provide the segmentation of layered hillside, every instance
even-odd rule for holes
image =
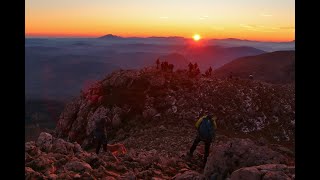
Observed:
[[[232,74],[234,76],[244,78],[248,78],[251,73],[255,79],[260,80],[272,83],[295,83],[295,51],[277,51],[275,52],[267,53],[259,55],[254,56],[250,56],[239,58],[223,66],[215,71],[215,76],[220,77],[227,77]]]
[[[159,58],[160,62],[165,61],[166,61],[170,64],[173,64],[174,65],[174,69],[184,69],[189,66],[187,65],[191,62],[187,60],[183,55],[176,53],[172,53],[164,56],[160,56]]]

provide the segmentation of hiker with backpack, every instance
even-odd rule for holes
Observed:
[[[210,113],[209,114],[200,118],[195,124],[195,125],[197,129],[197,135],[192,145],[188,154],[187,154],[190,159],[193,155],[193,153],[200,141],[203,141],[205,144],[205,150],[203,166],[205,166],[208,157],[211,144],[215,136],[215,131],[217,127],[216,122],[217,117]]]
[[[94,130],[94,137],[97,143],[96,152],[96,154],[99,154],[99,152],[102,145],[104,152],[107,152],[107,138],[105,132],[106,126],[107,124],[104,118],[103,118],[99,120],[95,123],[96,126]]]

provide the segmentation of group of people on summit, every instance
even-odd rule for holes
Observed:
[[[159,57],[156,61],[156,67],[157,69],[161,69],[161,71],[168,72],[173,72],[174,66],[173,64],[170,64],[166,61],[160,62]],[[190,77],[194,77],[200,74],[201,72],[199,67],[197,63],[192,64],[191,61],[188,65],[188,72]],[[213,72],[211,65],[208,70],[207,69],[203,75],[203,76],[208,77],[212,75],[212,70]]]
[[[161,68],[161,70],[167,72],[167,71],[172,72],[173,72],[174,66],[173,64],[169,64],[167,61],[161,62],[161,65],[160,62],[159,57],[156,62],[157,66],[157,68],[158,70],[160,66]]]

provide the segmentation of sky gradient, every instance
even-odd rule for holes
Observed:
[[[235,38],[252,40],[271,41],[291,41],[295,39],[295,0],[174,0],[78,0],[26,0],[25,32],[26,36],[76,37],[96,37],[108,34],[112,34],[127,37],[137,36],[141,37],[156,36],[179,36],[190,38],[196,33],[200,34],[202,38]]]

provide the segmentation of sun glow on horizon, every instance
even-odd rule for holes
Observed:
[[[127,0],[117,1],[105,0],[81,1],[49,0],[30,0],[25,2],[25,35],[37,37],[99,37],[107,34],[111,34],[124,37],[146,37],[157,36],[162,37],[177,36],[189,39],[198,43],[210,39],[220,39],[231,38],[262,41],[271,41],[278,42],[291,41],[295,39],[295,2],[291,0],[283,0],[279,1],[273,0],[241,0],[227,1],[198,0],[182,1],[174,1],[166,0],[162,1],[152,0],[137,0],[133,1]],[[195,33],[199,34],[200,38],[194,38]],[[200,35],[206,35],[202,38]]]
[[[198,34],[194,34],[193,38],[195,41],[199,41],[201,38],[202,37]]]

